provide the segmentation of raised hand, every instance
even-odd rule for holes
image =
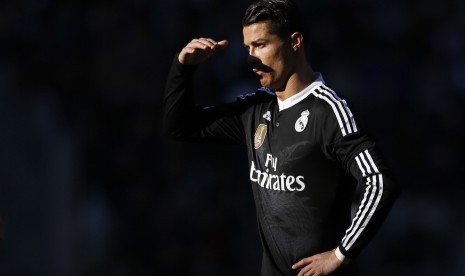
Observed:
[[[213,54],[222,49],[228,46],[228,41],[224,40],[217,42],[210,38],[197,38],[199,39],[194,39],[183,48],[180,53],[178,58],[180,63],[192,65],[202,63]]]

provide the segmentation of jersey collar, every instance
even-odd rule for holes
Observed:
[[[294,95],[288,98],[283,101],[279,99],[277,99],[279,108],[279,111],[281,111],[291,107],[298,103],[304,99],[318,86],[324,84],[324,80],[321,73],[317,72],[315,74],[315,81],[301,91]]]

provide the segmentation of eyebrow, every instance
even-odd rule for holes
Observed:
[[[269,41],[266,39],[260,38],[256,40],[255,40],[250,43],[250,45],[256,45],[261,43],[265,43]],[[250,47],[248,45],[244,44],[244,47],[247,47],[245,48]]]

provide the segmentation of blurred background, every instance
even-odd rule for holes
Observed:
[[[199,68],[196,77],[197,103],[207,105],[233,100],[239,95],[253,92],[258,85],[246,64],[246,52],[242,45],[241,17],[251,1],[178,0],[164,1],[135,0],[99,1],[10,0],[0,2],[0,214],[4,227],[0,249],[0,275],[94,276],[163,275],[259,275],[261,252],[245,150],[234,146],[200,145],[172,142],[161,135],[161,98],[170,64],[176,52],[195,36],[230,40],[230,46]],[[315,70],[322,72],[328,85],[347,98],[358,115],[359,122],[377,142],[404,190],[381,231],[358,259],[362,275],[465,275],[464,165],[465,159],[465,2],[457,0],[431,1],[342,1],[300,0],[310,31],[311,64]]]

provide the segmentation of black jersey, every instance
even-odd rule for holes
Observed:
[[[354,258],[368,242],[382,223],[396,196],[396,192],[383,164],[375,150],[375,144],[362,132],[346,102],[325,85],[320,74],[309,87],[281,103],[273,92],[265,88],[258,89],[255,93],[240,97],[235,102],[207,108],[196,106],[192,103],[191,82],[195,66],[181,65],[176,57],[171,69],[166,88],[164,103],[164,131],[172,137],[189,141],[203,141],[246,145],[248,153],[249,172],[256,208],[258,224],[263,247],[262,275],[297,275],[290,267],[302,258],[337,248],[337,255],[341,258]],[[356,215],[351,219],[352,196],[357,183],[362,183],[364,187]]]

